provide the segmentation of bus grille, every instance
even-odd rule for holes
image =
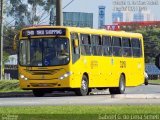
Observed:
[[[32,74],[33,75],[52,75],[57,73],[60,69],[56,69],[52,70],[32,70],[26,71]]]

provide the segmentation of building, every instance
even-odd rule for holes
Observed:
[[[99,18],[98,23],[98,28],[103,28],[103,27],[105,24],[105,6],[99,6],[99,16],[98,20]]]
[[[144,14],[141,12],[136,12],[138,13],[134,13],[133,16],[133,21],[144,21]]]
[[[117,22],[123,22],[123,18],[124,16],[122,12],[120,11],[116,11],[118,12],[113,12],[112,15],[112,23]]]
[[[11,55],[8,57],[8,61],[6,63],[5,61],[4,70],[4,79],[10,79],[8,80],[13,79],[18,79],[18,72],[17,59],[17,55]]]
[[[6,61],[5,65],[17,65],[18,61],[17,63],[17,55],[10,55],[8,58],[7,63]]]
[[[153,13],[152,15],[150,11],[143,11],[144,19],[144,21],[154,21],[154,18]]]
[[[125,22],[129,22],[133,21],[133,13],[130,11],[126,11],[122,13],[124,13],[124,20]]]
[[[89,13],[79,12],[63,12],[63,22],[64,26],[69,26],[84,27],[88,27],[93,28],[93,13]]]

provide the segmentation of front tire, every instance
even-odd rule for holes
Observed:
[[[124,75],[121,75],[119,81],[119,87],[109,88],[110,95],[111,94],[124,94],[125,90],[125,79]]]
[[[36,90],[32,90],[34,96],[37,97],[42,97],[46,94],[45,93],[44,91],[35,89]]]
[[[145,80],[144,84],[147,85],[148,85],[148,79],[145,79]]]
[[[89,81],[88,83],[88,77],[87,79],[86,75],[83,75],[81,83],[81,87],[75,90],[76,95],[81,96],[85,96],[89,94],[89,89],[88,85]]]

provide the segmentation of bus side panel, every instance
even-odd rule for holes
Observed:
[[[137,86],[144,83],[144,59],[142,58],[133,58],[132,61],[131,65],[132,63],[132,65],[130,69],[131,70],[132,70],[131,74],[132,72],[132,76],[130,80],[127,84],[127,86]]]
[[[112,69],[113,73],[112,71],[113,78],[112,82],[113,81],[112,85],[113,83],[113,87],[118,87],[119,85],[119,79],[122,72],[122,68],[120,66],[120,61],[123,59],[119,57],[113,57],[112,61],[113,67],[113,71]]]

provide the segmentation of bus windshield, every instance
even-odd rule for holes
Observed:
[[[69,40],[66,38],[41,38],[37,39],[21,40],[20,39],[19,50],[19,61],[20,65],[25,66],[55,66],[68,64],[70,59],[69,56]]]

